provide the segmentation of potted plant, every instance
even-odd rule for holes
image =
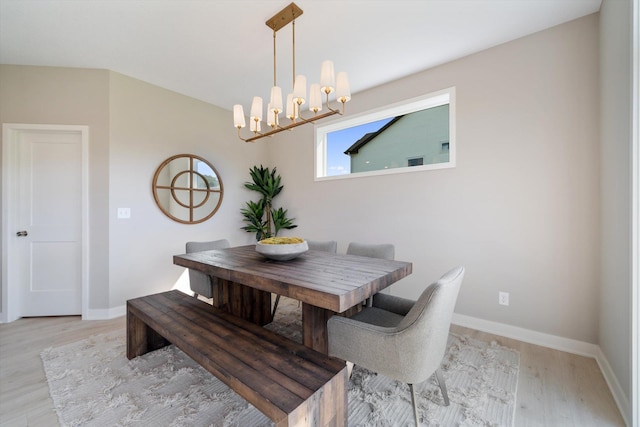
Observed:
[[[243,220],[247,225],[241,228],[248,232],[256,233],[256,240],[259,241],[266,238],[275,237],[281,229],[292,229],[298,226],[292,223],[294,219],[287,218],[287,210],[280,207],[276,209],[273,206],[273,200],[282,190],[281,178],[275,167],[271,170],[262,166],[259,167],[255,166],[249,170],[252,181],[244,183],[245,187],[260,194],[260,199],[257,201],[247,201],[245,207],[241,209]]]

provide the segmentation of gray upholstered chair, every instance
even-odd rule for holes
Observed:
[[[385,259],[389,260],[393,260],[395,255],[395,248],[393,244],[368,244],[353,242],[351,242],[348,247],[346,252],[347,254],[371,257]]]
[[[333,240],[326,241],[312,240],[307,239],[307,243],[310,250],[323,251],[327,252],[336,253],[337,251],[337,241]]]
[[[390,260],[394,260],[395,254],[395,248],[393,244],[369,244],[354,242],[350,242],[346,252],[348,254],[368,257],[385,259]],[[365,305],[370,308],[372,304],[372,298],[368,298]]]
[[[201,295],[207,298],[213,298],[213,290],[210,276],[201,272],[189,268],[189,278],[190,288],[196,298]],[[186,242],[186,253],[190,253],[211,250],[229,248],[231,243],[226,239],[220,239],[220,240],[201,242]]]
[[[365,368],[409,384],[416,423],[419,423],[413,384],[425,381],[435,373],[437,381],[442,392],[445,406],[450,405],[443,376],[439,368],[446,349],[450,325],[457,297],[465,271],[463,267],[457,267],[448,272],[424,291],[417,301],[413,301],[385,294],[377,294],[374,298],[373,307],[364,309],[350,318],[333,315],[328,322],[328,342],[329,354]]]

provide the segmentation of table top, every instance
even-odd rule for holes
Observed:
[[[395,282],[412,273],[412,263],[406,262],[310,250],[292,260],[284,261],[275,261],[267,259],[255,251],[255,244],[224,249],[177,255],[173,257],[174,264],[200,271],[215,277],[293,298],[306,303],[340,313],[359,303]]]

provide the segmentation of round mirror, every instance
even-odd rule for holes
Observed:
[[[155,172],[152,185],[155,202],[163,213],[175,221],[187,224],[195,224],[205,221],[215,214],[221,204],[223,196],[223,185],[219,175],[213,166],[207,161],[199,156],[187,154],[181,154],[169,158],[162,163]]]

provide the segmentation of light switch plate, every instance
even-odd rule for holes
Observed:
[[[130,208],[117,208],[117,218],[120,219],[129,219],[131,215],[130,210]]]

